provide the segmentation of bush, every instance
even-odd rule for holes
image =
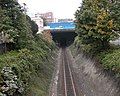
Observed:
[[[2,71],[4,67],[8,67],[12,69],[10,70],[14,72],[12,73],[16,75],[19,82],[22,82],[22,86],[24,89],[23,93],[22,91],[22,96],[27,96],[31,94],[36,94],[38,96],[39,93],[39,96],[46,96],[48,91],[50,82],[52,77],[52,73],[54,68],[53,60],[52,56],[53,52],[51,48],[55,49],[54,48],[56,47],[52,44],[50,44],[46,42],[41,39],[38,40],[40,41],[33,41],[30,46],[29,49],[25,48],[18,51],[14,51],[8,52],[2,55],[0,55],[0,71]],[[4,81],[2,76],[1,74],[0,79],[1,83],[0,84],[4,83]],[[9,93],[10,94],[15,94],[15,93],[17,89],[14,90]],[[3,86],[1,85],[0,85],[1,87]],[[2,92],[4,94],[1,90],[0,92]],[[55,50],[54,51],[55,53]]]
[[[114,50],[113,52],[105,54],[103,54],[104,58],[101,59],[102,65],[103,65],[105,69],[114,71],[115,72],[119,74],[120,74],[120,49],[116,49],[118,50]]]

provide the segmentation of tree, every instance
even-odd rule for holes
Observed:
[[[110,14],[113,19],[115,24],[116,24],[115,28],[117,28],[114,30],[117,30],[115,31],[120,33],[120,21],[119,23],[120,19],[120,1],[118,0],[111,0],[111,3],[109,7],[110,11]]]
[[[24,11],[16,0],[0,0],[1,7],[0,8],[1,17],[3,18],[2,21],[1,23],[0,21],[0,32],[2,32],[6,34],[6,33],[10,35],[10,38],[12,38],[14,42],[16,48],[19,49],[23,48],[27,46],[28,42],[30,42],[30,41],[32,37],[32,32],[30,28],[30,24],[28,22],[26,18],[26,15],[22,12]]]
[[[0,32],[1,36],[0,34],[1,40],[1,42],[5,44],[4,49],[6,53],[6,48],[7,50],[6,45],[6,43],[10,43],[9,42],[13,43],[13,39],[15,35],[16,37],[17,31],[17,29],[13,27],[12,17],[8,16],[11,14],[8,14],[9,12],[10,11],[5,9],[10,8],[11,8],[12,4],[9,8],[8,5],[10,4],[6,1],[3,1],[1,0],[0,3],[1,4],[0,9]]]
[[[114,21],[110,13],[111,13],[109,9],[109,7],[111,3],[109,1],[105,0],[83,0],[82,6],[81,6],[79,10],[77,10],[75,15],[76,17],[76,31],[78,35],[80,38],[81,43],[85,45],[87,44],[87,45],[91,46],[91,49],[94,50],[98,51],[98,52],[102,50],[106,50],[104,49],[109,48],[109,41],[117,37],[119,35],[115,32],[116,26],[115,28],[116,24],[115,25]]]

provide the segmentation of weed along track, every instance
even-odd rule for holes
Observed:
[[[61,60],[60,71],[59,76],[58,91],[58,96],[82,96],[84,95],[79,95],[77,86],[75,85],[77,85],[75,80],[73,79],[75,79],[74,74],[72,71],[72,69],[70,59],[67,53],[66,48],[62,48],[61,51],[62,49],[61,54]]]

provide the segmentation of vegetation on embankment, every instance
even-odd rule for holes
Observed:
[[[2,55],[0,55],[0,69],[1,73],[0,78],[1,89],[0,87],[1,92],[13,96],[13,94],[19,96],[34,96],[32,95],[39,96],[47,96],[49,86],[52,76],[54,68],[54,57],[52,57],[56,54],[51,50],[55,49],[51,45],[46,42],[46,43],[42,41],[41,43],[41,41],[35,46],[34,44],[34,50],[31,51],[31,50],[25,48],[18,51],[14,51],[8,52]],[[17,76],[16,78],[18,79],[14,80],[14,78],[12,83],[11,74],[10,76],[9,71],[14,71],[13,72],[13,76]],[[3,69],[5,69],[9,73],[2,72]],[[6,81],[7,83],[8,81],[11,86],[7,86],[8,84],[4,82]],[[3,89],[3,85],[8,87],[8,91],[6,87],[4,88]],[[13,83],[13,87],[12,85]],[[8,68],[5,68],[6,67]],[[11,70],[10,69],[11,67]],[[7,74],[9,75],[6,75]]]
[[[118,77],[120,77],[120,46],[116,47],[115,45],[115,47],[103,52],[102,52],[97,55],[97,57],[105,70],[108,70],[112,72]]]
[[[54,69],[54,57],[56,53],[56,48],[54,44],[55,43],[45,41],[42,35],[40,35],[36,34],[38,30],[38,27],[36,23],[30,19],[30,17],[26,15],[26,11],[24,7],[20,6],[17,0],[0,0],[0,29],[1,39],[3,43],[12,43],[14,45],[11,51],[9,52],[8,53],[5,47],[5,53],[1,54],[0,57],[0,96],[47,96],[49,87]],[[3,46],[6,47],[8,46]]]
[[[115,46],[111,46],[110,41],[118,38],[119,37],[120,29],[120,11],[119,13],[120,6],[120,2],[117,0],[83,0],[81,7],[77,10],[75,14],[76,20],[76,32],[78,35],[75,40],[75,43],[74,43],[77,48],[81,50],[88,55],[90,55],[98,58],[105,69],[115,72],[117,74],[119,74],[120,72],[120,52],[120,48]]]

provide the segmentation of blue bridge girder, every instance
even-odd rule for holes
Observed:
[[[60,31],[64,32],[71,31],[75,31],[75,23],[73,22],[57,22],[53,23],[49,23],[47,24],[48,28],[51,32],[62,32]]]

